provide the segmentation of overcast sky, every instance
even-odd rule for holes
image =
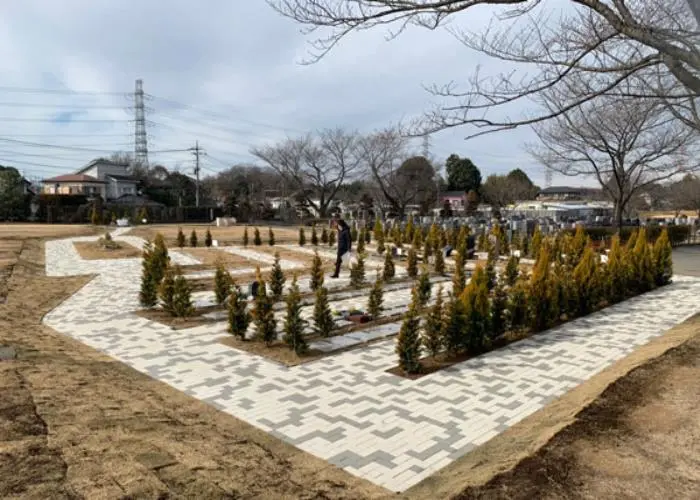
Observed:
[[[93,158],[114,151],[133,151],[133,92],[135,79],[142,78],[147,95],[150,161],[190,173],[194,162],[188,152],[156,153],[163,150],[190,148],[198,140],[208,153],[203,174],[211,174],[237,162],[252,162],[249,148],[321,128],[342,127],[367,132],[416,116],[436,101],[421,86],[452,81],[465,81],[479,64],[488,73],[495,74],[500,65],[462,47],[449,32],[412,29],[392,42],[385,41],[386,32],[375,30],[351,36],[318,64],[300,65],[309,48],[299,26],[274,12],[263,0],[237,1],[209,0],[200,4],[191,1],[141,2],[134,0],[24,0],[0,2],[0,164],[16,166],[30,177],[47,177],[75,170]],[[443,161],[451,152],[472,158],[485,176],[521,167],[537,183],[543,183],[543,170],[522,149],[525,142],[534,140],[532,133],[525,129],[464,141],[466,130],[451,130],[432,136],[432,156]],[[475,29],[487,23],[491,13],[484,9],[456,19]],[[555,178],[555,183],[581,185],[584,179]],[[18,91],[22,89],[75,91],[60,93]],[[64,149],[39,145],[60,145]]]

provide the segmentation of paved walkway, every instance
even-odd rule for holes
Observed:
[[[97,273],[97,277],[45,317],[45,323],[139,370],[351,472],[396,492],[405,490],[496,435],[699,310],[700,279],[677,277],[672,285],[501,349],[411,382],[384,372],[396,364],[393,340],[386,340],[289,369],[260,357],[226,347],[218,342],[226,326],[222,323],[178,331],[136,316],[140,266],[139,259],[82,261],[70,242],[94,239],[89,237],[46,242],[46,272],[51,276]],[[194,263],[183,255],[171,251],[173,260],[181,264]]]

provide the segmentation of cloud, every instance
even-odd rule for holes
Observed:
[[[133,151],[133,91],[136,78],[144,80],[151,161],[188,170],[194,165],[189,153],[157,153],[169,149],[187,149],[198,140],[209,154],[205,161],[206,173],[212,173],[233,162],[251,161],[250,147],[317,129],[338,126],[367,132],[419,114],[437,101],[421,86],[467,80],[477,66],[496,73],[499,63],[470,52],[445,30],[410,29],[397,39],[387,43],[382,29],[353,34],[316,65],[299,65],[308,50],[307,38],[299,33],[299,26],[275,13],[265,2],[231,2],[211,0],[202,9],[185,0],[174,0],[167,3],[105,0],[48,2],[41,0],[0,3],[0,80],[8,87],[56,89],[72,89],[83,93],[0,92],[0,103],[10,101],[31,106],[0,107],[0,164],[13,160],[27,173],[41,176],[73,170],[90,161],[92,154],[79,151],[33,148],[2,143],[1,137],[110,151]],[[544,174],[522,149],[523,142],[534,137],[525,129],[464,142],[465,130],[455,129],[431,137],[433,155],[440,160],[454,152],[472,158],[485,176],[520,167],[540,183]],[[491,14],[483,9],[467,17],[472,30],[486,24]],[[31,160],[19,153],[46,153]],[[28,120],[20,122],[4,122],[2,117]]]

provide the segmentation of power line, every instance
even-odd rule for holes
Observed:
[[[131,122],[134,120],[103,119],[75,119],[71,118],[63,122],[54,118],[47,118],[43,119],[37,118],[28,118],[0,117],[0,122],[25,122],[48,123],[54,123],[58,125],[65,123],[116,123]]]
[[[79,105],[59,104],[37,103],[29,103],[7,102],[0,102],[0,107],[15,107],[20,108],[24,107],[29,108],[45,108],[68,109],[84,110],[95,109],[124,109],[124,106],[108,105]]]
[[[0,141],[5,142],[26,146],[33,147],[38,147],[52,149],[59,149],[79,151],[90,152],[104,152],[109,150],[89,148],[90,147],[72,146],[65,146],[53,144],[41,143],[26,141],[11,139],[7,139],[3,137],[0,137]]]
[[[231,117],[223,114],[188,105],[172,99],[159,97],[154,95],[146,94],[152,99],[156,101],[168,102],[177,106],[178,108],[195,112],[203,115],[207,115],[215,117],[220,117],[218,119],[231,120]],[[235,121],[251,125],[284,131],[291,131],[304,134],[308,132],[290,127],[284,127],[273,125],[267,123],[248,120],[240,118],[236,118]]]
[[[0,91],[8,92],[21,93],[57,94],[64,95],[83,95],[106,96],[128,96],[128,93],[122,92],[83,91],[81,91],[66,89],[44,89],[32,88],[16,87],[0,86]]]

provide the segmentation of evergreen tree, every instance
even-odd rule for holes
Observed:
[[[319,286],[316,290],[315,294],[314,313],[314,333],[322,337],[328,337],[330,336],[335,325],[334,322],[329,304],[328,295],[328,290],[323,286]]]
[[[365,250],[365,230],[366,229],[362,228],[359,235],[358,239],[357,250],[358,253],[363,253]]]
[[[585,249],[589,246],[590,240],[583,227],[580,223],[576,228],[575,234],[572,240],[566,249],[568,256],[567,260],[570,264],[571,267],[575,267],[582,259]]]
[[[535,260],[538,260],[540,251],[542,244],[542,234],[539,225],[535,227],[535,228],[531,243],[529,248],[531,257]]]
[[[430,299],[432,286],[429,273],[427,266],[424,265],[420,274],[417,285],[418,301],[419,306],[422,307],[426,305]]]
[[[352,243],[353,242],[357,242],[358,237],[358,233],[357,226],[355,222],[352,223],[350,234]]]
[[[464,307],[464,314],[466,330],[466,347],[468,352],[476,354],[482,352],[488,346],[488,335],[490,331],[490,309],[488,283],[488,278],[484,269],[480,265],[476,270],[473,277],[465,288],[460,298]]]
[[[423,251],[422,260],[424,265],[428,265],[430,257],[433,253],[433,246],[430,239],[429,239],[423,243]]]
[[[150,260],[151,264],[151,272],[156,285],[159,285],[164,275],[166,269],[170,263],[170,259],[163,235],[159,233],[155,235],[153,250]]]
[[[444,314],[443,297],[443,288],[440,286],[437,294],[435,303],[430,309],[426,317],[423,334],[423,344],[427,352],[433,357],[442,351],[444,342],[443,335]]]
[[[139,297],[139,299],[141,306],[151,308],[157,304],[158,296],[158,284],[156,281],[152,271],[152,257],[154,249],[152,244],[150,241],[146,241],[143,248],[142,255],[142,266],[141,287]]]
[[[375,222],[374,231],[374,239],[376,243],[377,248],[377,252],[380,254],[384,252],[385,248],[384,229],[381,221],[378,217]]]
[[[312,225],[311,240],[311,244],[314,246],[318,246],[319,242],[319,241],[315,225],[313,227]]]
[[[212,235],[209,229],[207,228],[205,235],[205,246],[208,247],[208,248],[212,246],[213,240]]]
[[[512,287],[516,282],[519,276],[519,258],[512,254],[508,259],[505,271],[505,280],[507,285]]]
[[[323,264],[322,260],[317,252],[315,252],[312,261],[310,276],[310,283],[309,285],[311,290],[315,291],[323,285],[324,281],[324,275]]]
[[[372,318],[372,320],[376,320],[380,317],[383,310],[383,283],[381,279],[377,276],[375,283],[369,295],[367,307],[368,313]]]
[[[273,231],[271,227],[269,227],[268,230],[268,245],[270,246],[274,246],[276,243],[275,236]]]
[[[301,296],[297,281],[296,274],[292,281],[291,287],[286,299],[286,315],[284,325],[284,332],[283,340],[297,355],[301,355],[308,351],[308,345],[304,338],[304,330],[306,322],[301,316]]]
[[[262,245],[262,241],[260,232],[258,227],[254,227],[254,237],[253,242],[255,246],[260,246]]]
[[[652,289],[655,285],[652,257],[652,253],[647,240],[646,228],[642,227],[639,231],[635,244],[634,251],[634,256],[633,260],[635,268],[635,279],[636,289],[640,294]]]
[[[305,246],[306,242],[305,232],[303,228],[300,228],[299,231],[299,241],[298,239],[299,246]]]
[[[192,288],[189,282],[183,275],[179,266],[176,266],[175,274],[173,300],[173,309],[175,317],[188,317],[192,315],[195,309],[191,299]]]
[[[452,282],[453,286],[452,291],[457,296],[461,294],[466,285],[465,264],[465,257],[466,253],[458,251],[455,256],[455,271],[452,278]]]
[[[197,247],[198,241],[196,230],[193,229],[190,235],[189,241],[191,247]]]
[[[527,282],[523,280],[519,280],[513,287],[509,289],[508,312],[510,327],[514,330],[519,330],[526,326],[528,322],[528,297],[529,289]]]
[[[392,232],[392,240],[394,244],[397,248],[402,248],[403,241],[402,237],[402,233],[399,222],[393,225]]]
[[[364,238],[365,244],[367,244],[371,243],[371,233],[369,229],[365,229],[367,230],[364,230]]]
[[[243,246],[246,247],[247,247],[249,243],[249,239],[248,226],[245,226],[244,228],[243,239]]]
[[[365,281],[365,275],[364,254],[357,254],[357,261],[351,265],[350,276],[350,285],[355,288],[360,288],[364,285]]]
[[[275,252],[274,257],[274,262],[270,274],[270,289],[273,301],[278,301],[282,297],[284,290],[284,286],[286,279],[281,266],[279,252]]]
[[[414,235],[412,241],[412,247],[416,253],[421,251],[421,250],[423,243],[423,235],[422,231],[419,227],[418,229],[414,230]]]
[[[556,317],[561,318],[563,314],[568,318],[577,313],[578,309],[576,285],[571,268],[561,261],[556,261],[552,270],[552,288],[553,300],[558,310]]]
[[[537,332],[548,328],[559,314],[559,310],[555,310],[555,305],[550,277],[550,261],[549,248],[544,244],[538,253],[538,258],[530,278],[528,304],[530,324],[533,330]]]
[[[448,242],[450,246],[454,249],[457,249],[459,246],[459,230],[454,227],[449,230],[448,235]]]
[[[321,242],[324,244],[328,244],[329,238],[328,231],[326,227],[325,226],[322,228],[321,237]]]
[[[465,263],[466,261],[466,251],[468,247],[468,240],[470,232],[468,225],[462,225],[459,230],[457,245],[454,247],[459,250],[463,248],[465,249]]]
[[[576,312],[580,315],[585,315],[592,312],[600,297],[598,295],[598,281],[597,258],[591,247],[586,247],[573,272],[573,279],[575,288],[576,306]]]
[[[392,252],[386,252],[383,267],[383,271],[382,278],[384,282],[390,281],[395,275],[395,266],[393,261]]]
[[[664,228],[655,242],[652,253],[653,257],[653,261],[654,281],[657,286],[662,286],[670,283],[673,272],[672,257],[672,248],[669,239],[667,228]]]
[[[435,223],[432,223],[429,229],[427,238],[425,243],[431,247],[431,252],[440,245],[439,226]]]
[[[408,250],[406,265],[407,272],[410,277],[415,279],[418,276],[417,257],[416,251],[413,247]]]
[[[466,344],[466,327],[463,302],[457,296],[451,295],[449,300],[445,309],[442,331],[443,346],[449,357],[457,356],[464,348]]]
[[[488,239],[485,231],[482,231],[479,235],[477,242],[477,246],[480,252],[483,252],[488,250]]]
[[[222,260],[218,260],[216,264],[216,268],[214,280],[214,287],[216,303],[220,305],[224,303],[230,293],[231,287],[233,283],[232,277],[226,269]]]
[[[404,239],[406,243],[412,242],[414,236],[415,228],[413,216],[409,214],[406,225],[404,229]]]
[[[497,223],[492,228],[491,232],[495,237],[498,243],[499,255],[507,255],[510,251],[507,237],[506,233],[504,229],[501,225]]]
[[[261,275],[259,267],[256,270],[256,280],[259,285],[254,303],[254,308],[252,314],[255,327],[256,337],[264,342],[268,347],[276,340],[277,336],[276,330],[277,326],[273,311],[273,302],[267,293],[265,283]]]
[[[329,247],[333,247],[335,245],[336,241],[336,232],[334,231],[330,231],[328,237],[328,243]]]
[[[435,250],[440,250],[444,249],[447,245],[448,243],[447,238],[447,234],[446,230],[440,227],[439,229],[438,227],[438,245]]]
[[[439,275],[444,275],[445,271],[445,264],[443,250],[439,248],[435,250],[434,267],[434,272]]]
[[[245,340],[247,331],[251,320],[250,314],[247,310],[247,302],[245,297],[238,288],[237,286],[232,286],[228,302],[228,331],[241,340]]]
[[[176,241],[177,241],[177,245],[179,248],[183,248],[185,246],[186,242],[186,238],[184,233],[183,232],[181,226],[178,230]]]
[[[503,285],[499,281],[493,290],[493,297],[491,301],[491,331],[494,338],[501,336],[507,330],[507,322],[506,313],[508,305],[508,296]]]
[[[607,298],[611,303],[615,303],[624,299],[628,293],[627,287],[629,282],[629,266],[625,259],[625,252],[620,243],[620,239],[618,235],[614,235],[611,240],[611,247],[609,253],[606,267],[607,287]]]
[[[519,233],[514,231],[512,234],[510,245],[511,251],[514,250],[518,250],[520,249],[522,244],[520,235]]]
[[[419,373],[421,369],[420,354],[421,356],[421,339],[419,330],[420,326],[419,304],[418,291],[414,288],[412,295],[412,300],[401,327],[396,344],[396,350],[399,360],[399,366],[403,372],[410,374]]]
[[[638,231],[634,229],[630,235],[630,236],[625,245],[625,249],[630,253],[632,253],[636,245],[637,238],[638,236]]]
[[[489,291],[494,288],[497,280],[495,265],[496,261],[496,254],[494,244],[488,243],[488,253],[486,265],[485,269],[486,281],[487,288]]]
[[[159,286],[159,298],[162,304],[163,310],[175,317],[175,270],[169,265]]]

